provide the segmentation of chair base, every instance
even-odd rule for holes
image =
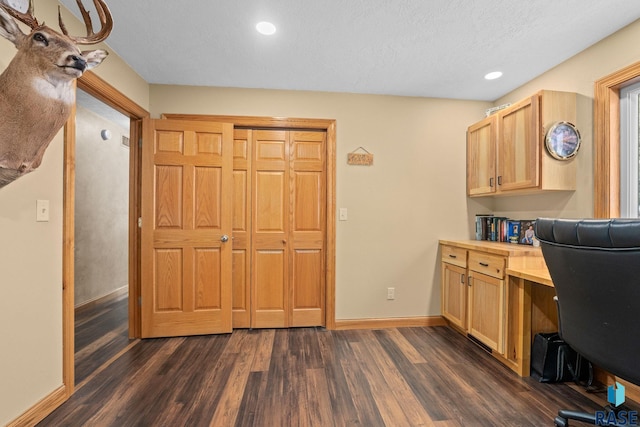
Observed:
[[[613,408],[607,405],[599,414],[592,414],[583,412],[568,410],[560,410],[554,421],[555,426],[560,427],[565,427],[569,426],[569,420],[573,420],[600,426],[609,426],[613,427],[622,426],[631,427],[640,425],[638,424],[640,415],[635,411],[631,411],[623,405]]]

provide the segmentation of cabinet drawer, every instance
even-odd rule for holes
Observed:
[[[467,250],[465,249],[452,246],[442,245],[442,262],[444,262],[458,266],[463,268],[467,268]]]
[[[476,271],[486,275],[500,279],[504,279],[504,273],[506,261],[504,257],[502,256],[487,254],[479,252],[471,251],[470,250],[468,264],[470,270]]]

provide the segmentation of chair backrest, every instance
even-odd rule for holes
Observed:
[[[535,227],[536,236],[540,241],[543,255],[551,276],[557,296],[560,334],[569,345],[593,363],[609,372],[640,386],[640,219],[576,220],[538,218]]]

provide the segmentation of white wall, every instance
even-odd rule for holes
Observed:
[[[62,157],[61,137],[58,137],[50,146],[39,169],[0,189],[0,311],[0,336],[3,344],[0,353],[0,425],[7,423],[62,384]],[[50,222],[36,222],[36,199],[50,200]]]
[[[0,339],[2,343],[0,354],[0,425],[4,425],[16,418],[62,385],[62,296],[63,140],[62,130],[52,142],[44,156],[42,165],[35,171],[0,189]],[[148,108],[148,85],[112,53],[95,72],[144,108]],[[57,2],[49,0],[37,0],[34,5],[38,18],[52,24],[57,22]],[[0,69],[4,70],[14,55],[16,48],[9,42],[0,38]],[[50,200],[50,221],[45,223],[35,221],[37,199]],[[72,33],[83,34],[85,29],[63,8],[65,22]]]

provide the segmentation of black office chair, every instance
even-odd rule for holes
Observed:
[[[575,220],[538,218],[535,225],[535,232],[555,287],[558,310],[560,335],[573,349],[597,366],[636,385],[640,385],[640,220],[630,219],[590,220]],[[596,424],[596,415],[568,410],[560,410],[555,420],[555,426],[568,426],[569,419]],[[598,420],[599,425],[620,425],[616,423],[603,424],[601,415]],[[607,411],[617,412],[620,408],[607,407]]]

